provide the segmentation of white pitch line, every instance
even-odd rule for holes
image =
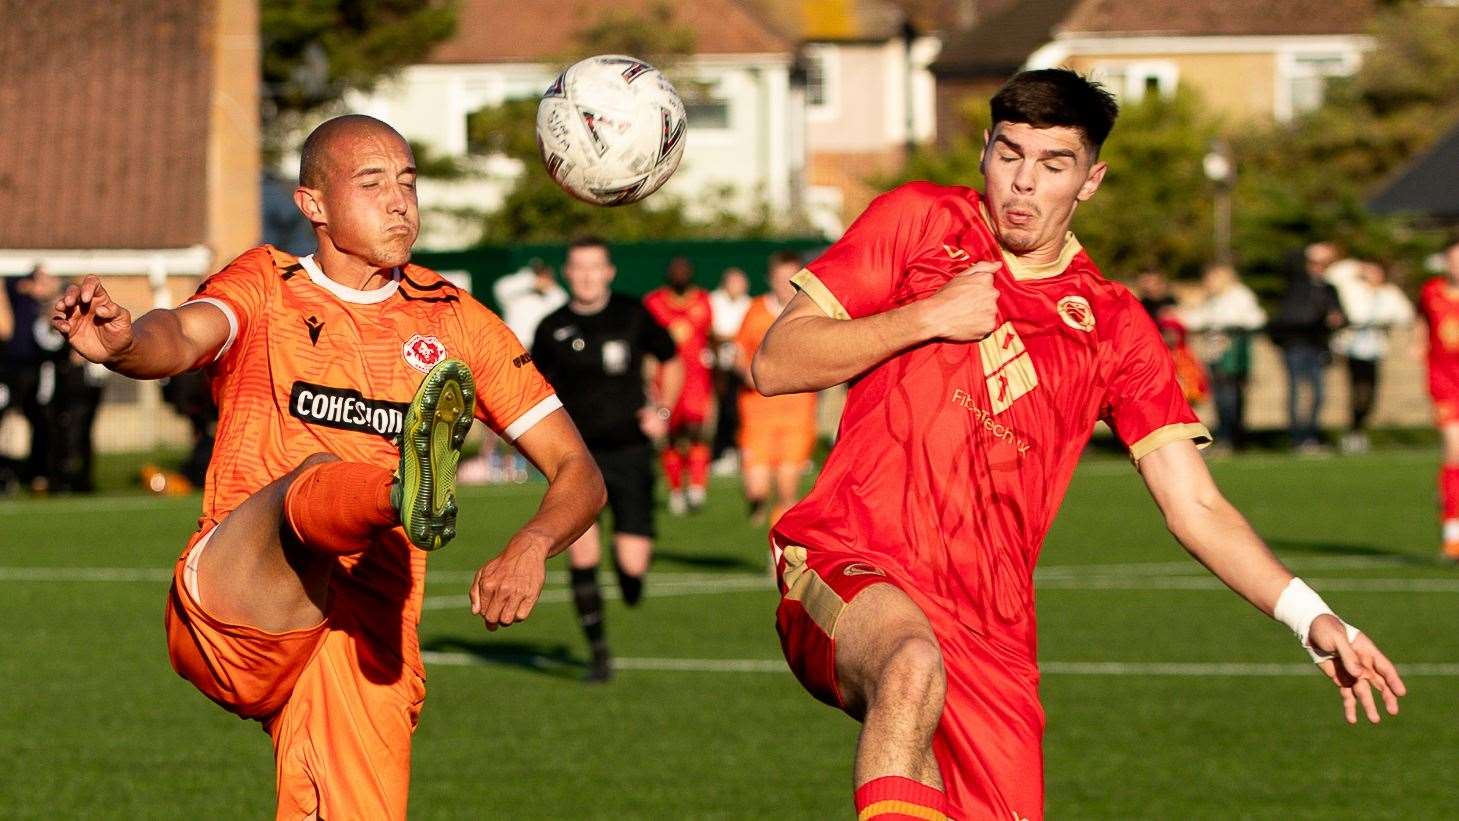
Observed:
[[[681,596],[749,591],[769,591],[774,588],[767,577],[752,577],[709,582],[657,583],[650,579],[646,595],[650,598],[676,597]],[[426,597],[422,604],[423,610],[451,609],[468,606],[469,598],[463,595]],[[571,590],[562,588],[548,588],[539,596],[538,603],[562,603],[571,600]],[[604,598],[619,600],[622,595],[616,586],[608,586],[603,589]]]
[[[154,568],[24,567],[0,567],[0,581],[43,582],[149,582],[166,581],[172,577],[172,571]]]
[[[1041,673],[1049,675],[1109,677],[1132,676],[1180,677],[1309,677],[1319,674],[1310,663],[1200,663],[1044,662],[1040,664]],[[630,657],[613,659],[615,669],[659,672],[756,673],[786,673],[789,669],[781,659],[718,659]],[[498,661],[471,653],[425,651],[421,655],[427,664],[450,666],[483,666],[502,662],[525,663],[541,670],[576,666],[560,659],[543,656],[503,657]],[[1459,663],[1402,664],[1400,671],[1405,677],[1459,677]]]
[[[42,500],[12,501],[0,502],[0,516],[41,513],[52,514],[70,511],[87,512],[114,512],[119,511],[171,509],[186,506],[193,511],[192,519],[196,520],[196,512],[201,509],[201,496],[165,497],[145,496],[91,497],[76,496]]]

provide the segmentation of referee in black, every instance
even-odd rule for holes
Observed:
[[[615,567],[623,601],[632,607],[640,600],[652,552],[654,534],[654,501],[653,442],[666,436],[669,411],[683,386],[684,374],[674,341],[637,299],[610,291],[615,272],[607,245],[596,237],[583,237],[570,243],[564,270],[571,301],[543,319],[536,330],[530,355],[554,387],[601,469],[613,518]],[[613,675],[604,632],[603,602],[597,575],[601,554],[599,529],[596,523],[568,549],[573,600],[593,655],[586,681],[605,682]],[[645,376],[644,357],[652,359],[657,373]],[[651,384],[659,384],[661,393],[650,400]]]

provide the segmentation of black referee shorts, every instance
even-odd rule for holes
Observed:
[[[615,533],[643,536],[652,539],[655,535],[653,515],[654,495],[653,449],[649,444],[642,444],[613,449],[593,450],[592,453],[601,471],[606,487],[609,507],[613,516],[613,528]]]

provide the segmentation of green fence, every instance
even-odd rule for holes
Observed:
[[[662,284],[669,260],[678,256],[686,257],[694,264],[697,282],[707,288],[715,288],[725,267],[739,267],[749,275],[753,293],[765,291],[769,255],[780,250],[798,250],[809,259],[829,244],[822,238],[801,237],[781,240],[686,240],[612,243],[611,253],[618,272],[613,286],[615,290],[634,295],[642,295]],[[505,246],[482,246],[459,251],[441,252],[418,251],[413,254],[413,262],[441,272],[467,272],[471,278],[472,290],[477,298],[492,306],[491,285],[497,278],[520,269],[534,259],[540,259],[560,273],[566,250],[566,243]]]

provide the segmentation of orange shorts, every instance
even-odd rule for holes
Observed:
[[[1459,400],[1442,400],[1434,399],[1433,404],[1435,413],[1436,425],[1442,427],[1453,424],[1459,423]]]
[[[383,661],[352,622],[348,597],[333,589],[326,621],[314,627],[277,634],[213,618],[188,591],[186,558],[212,531],[195,533],[176,564],[165,617],[169,652],[174,669],[209,698],[238,716],[261,721],[274,742],[278,819],[325,818],[402,819],[406,817],[411,739],[425,694],[423,676],[403,663]]]
[[[740,448],[742,469],[780,465],[803,466],[809,459],[815,444],[815,427],[799,419],[788,420],[743,418],[741,423]]]

